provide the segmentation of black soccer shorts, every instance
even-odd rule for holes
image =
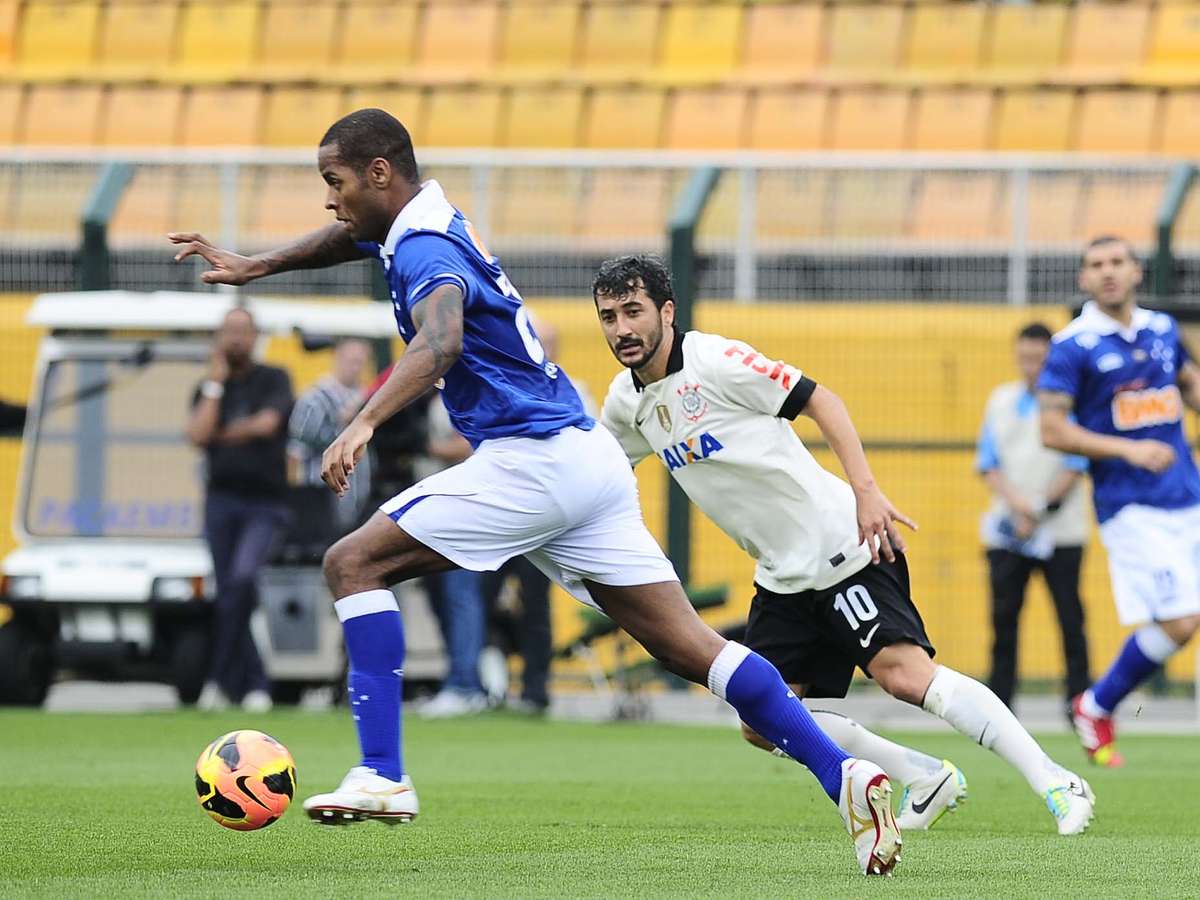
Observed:
[[[868,665],[881,648],[904,642],[917,644],[933,658],[935,651],[926,633],[924,623],[912,599],[907,564],[903,554],[897,553],[895,563],[870,564],[832,587],[785,595],[772,592],[756,584],[744,643],[776,666],[787,683],[808,685],[808,697],[845,697],[856,665],[866,673]]]

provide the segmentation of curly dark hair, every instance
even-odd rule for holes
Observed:
[[[418,169],[410,135],[402,123],[384,110],[373,108],[355,110],[335,122],[321,139],[320,146],[336,145],[338,159],[357,173],[362,174],[373,159],[380,158],[386,159],[400,176],[413,183],[418,181]]]
[[[670,271],[663,259],[653,254],[627,255],[606,260],[602,263],[593,281],[592,292],[594,301],[601,295],[619,299],[629,296],[641,287],[659,310],[669,300],[674,300]]]

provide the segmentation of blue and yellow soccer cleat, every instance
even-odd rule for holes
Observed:
[[[934,772],[905,786],[896,820],[902,830],[928,830],[947,812],[955,810],[967,797],[967,782],[960,769],[948,760],[943,760],[941,768]]]
[[[1086,781],[1071,773],[1066,773],[1069,779],[1067,783],[1050,789],[1044,794],[1047,807],[1055,818],[1059,834],[1070,835],[1084,833],[1094,816],[1095,795]]]

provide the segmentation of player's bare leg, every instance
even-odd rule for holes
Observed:
[[[901,642],[881,649],[868,666],[869,673],[885,691],[941,718],[961,733],[995,753],[1018,769],[1053,814],[1060,834],[1075,834],[1084,831],[1094,815],[1094,797],[1088,784],[1078,776],[1055,763],[1021,725],[1009,708],[985,685],[954,670],[935,664],[924,649],[914,644]]]
[[[350,701],[362,751],[362,762],[350,771],[336,790],[308,798],[303,805],[311,819],[322,824],[345,824],[370,819],[391,823],[412,821],[419,811],[418,797],[403,767],[400,740],[401,677],[404,655],[404,636],[398,607],[388,585],[409,578],[453,569],[453,564],[403,531],[388,516],[377,512],[367,523],[329,548],[324,561],[325,572],[345,634],[350,666],[348,681]]]
[[[859,865],[864,874],[889,874],[900,858],[901,835],[890,806],[891,783],[883,769],[868,761],[851,757],[821,731],[795,693],[783,681],[777,670],[764,658],[737,643],[725,640],[700,619],[677,581],[621,587],[585,582],[592,599],[619,625],[672,672],[708,688],[731,704],[744,722],[792,758],[808,767],[838,805],[848,830],[854,839]]]

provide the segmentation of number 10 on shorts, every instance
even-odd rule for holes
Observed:
[[[868,590],[864,585],[851,585],[846,591],[837,594],[833,605],[846,619],[851,628],[857,631],[863,623],[871,621],[878,616],[878,609]]]

